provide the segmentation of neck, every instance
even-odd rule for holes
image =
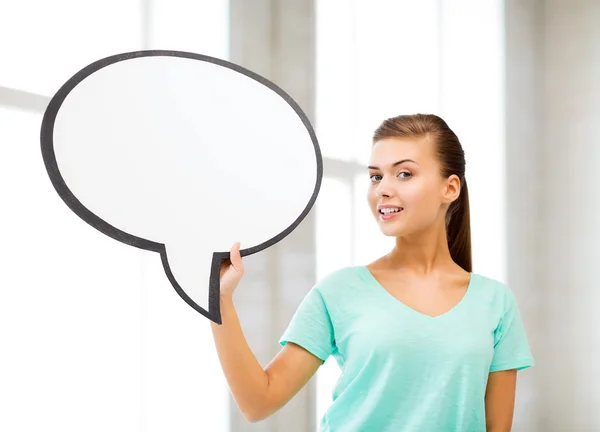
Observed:
[[[392,251],[388,254],[387,259],[388,263],[391,268],[408,270],[420,274],[428,274],[441,268],[455,265],[451,257],[446,236],[445,224],[441,223],[426,231],[396,238],[396,244]]]

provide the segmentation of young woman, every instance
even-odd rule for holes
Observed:
[[[317,283],[304,299],[280,341],[283,348],[265,369],[260,365],[246,343],[232,301],[232,295],[244,272],[238,243],[231,249],[231,261],[223,266],[221,274],[222,325],[212,325],[219,357],[233,396],[244,415],[252,422],[264,419],[285,405],[307,382],[330,355],[334,356],[343,371],[334,391],[332,404],[321,422],[321,431],[345,432],[362,431],[460,432],[511,431],[517,371],[532,366],[533,361],[514,295],[505,284],[472,272],[468,191],[466,182],[464,153],[458,138],[442,119],[433,115],[411,115],[388,119],[375,131],[368,173],[370,180],[368,203],[383,235],[396,237],[396,245],[388,254],[365,266],[352,266],[335,271]]]

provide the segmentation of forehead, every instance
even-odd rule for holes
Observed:
[[[386,138],[375,143],[372,147],[370,156],[369,165],[380,167],[382,169],[393,164],[398,161],[406,159],[410,159],[421,165],[427,165],[435,162],[435,158],[433,145],[430,139],[426,138]]]

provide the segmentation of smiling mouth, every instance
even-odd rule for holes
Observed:
[[[403,210],[403,208],[399,207],[401,208],[388,208],[380,209],[379,212],[379,220],[383,222],[392,220],[393,219],[399,215]]]
[[[382,215],[392,215],[400,212],[404,209],[400,207],[398,208],[384,208],[379,210],[379,213]]]

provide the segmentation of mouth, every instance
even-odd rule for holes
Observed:
[[[384,208],[379,208],[378,211],[381,220],[388,220],[393,218],[399,214],[404,210],[402,207],[382,207]]]

